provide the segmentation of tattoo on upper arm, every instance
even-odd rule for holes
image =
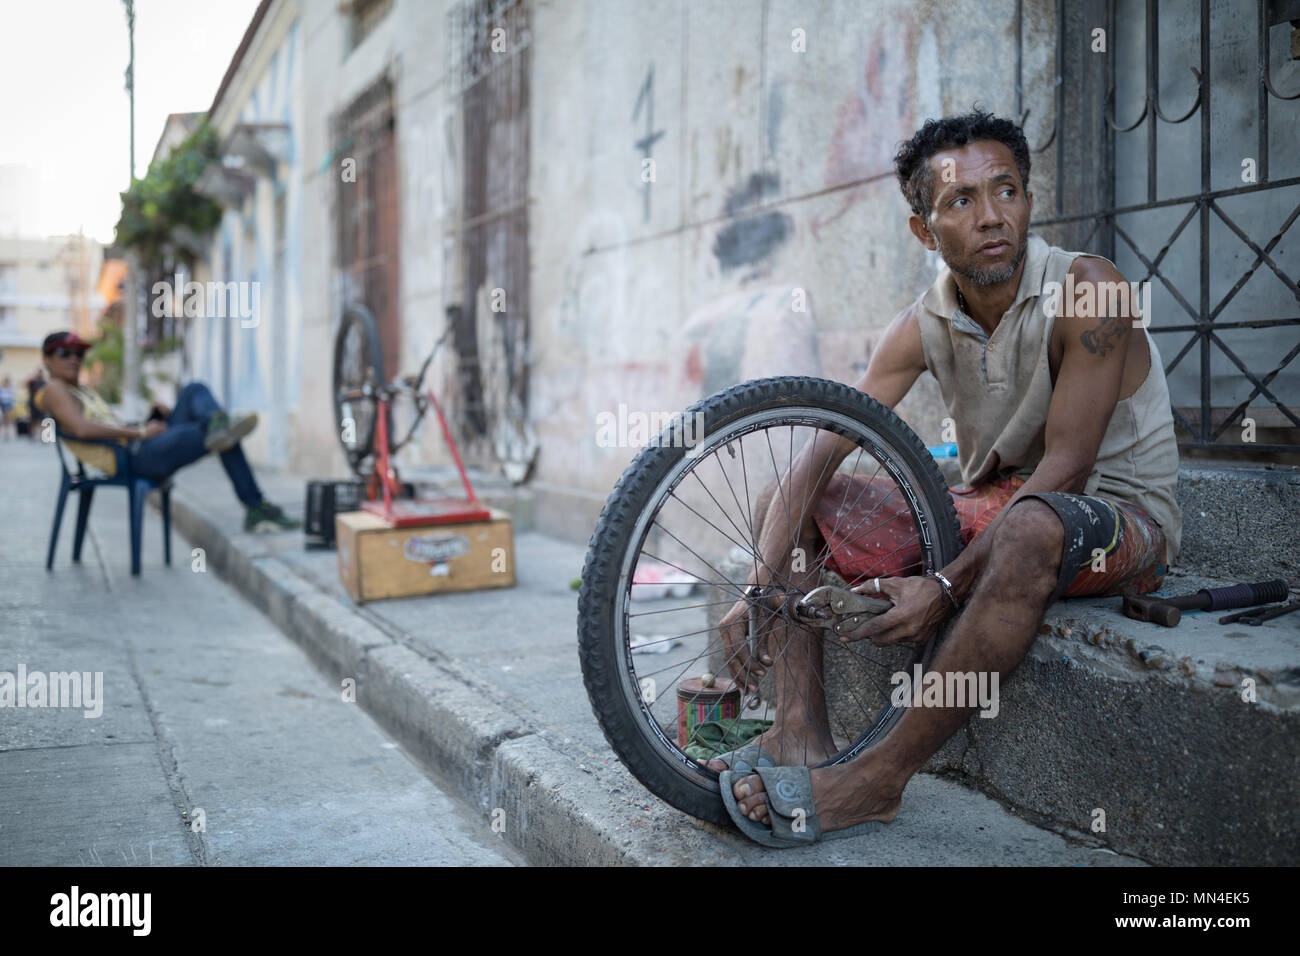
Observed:
[[[1108,316],[1101,319],[1097,327],[1086,331],[1081,335],[1080,340],[1084,347],[1094,354],[1105,356],[1121,341],[1126,331],[1127,318],[1112,316]]]

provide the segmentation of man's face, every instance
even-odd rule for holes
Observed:
[[[1032,196],[1025,191],[1011,150],[1000,142],[982,141],[943,151],[929,159],[934,184],[928,228],[935,247],[952,272],[978,285],[994,285],[1012,279],[1026,254]]]

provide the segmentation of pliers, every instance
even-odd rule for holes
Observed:
[[[1282,604],[1276,604],[1254,608],[1221,617],[1218,620],[1220,624],[1239,622],[1257,627],[1263,622],[1300,609],[1300,600],[1292,600]]]
[[[886,597],[863,595],[841,587],[826,585],[812,590],[793,606],[793,614],[804,624],[829,630],[840,636],[852,633],[868,620],[893,608],[893,602]]]

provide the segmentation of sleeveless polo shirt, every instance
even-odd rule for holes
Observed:
[[[916,303],[926,366],[938,382],[943,401],[954,422],[963,481],[972,486],[1014,475],[1028,480],[1045,453],[1045,427],[1052,394],[1049,354],[1054,318],[1045,307],[1052,298],[1042,292],[1048,282],[1063,284],[1074,259],[1084,253],[1061,250],[1031,232],[1018,293],[991,336],[958,307],[956,281],[947,266]],[[1136,392],[1116,404],[1083,493],[1132,503],[1146,511],[1161,527],[1166,539],[1166,563],[1172,565],[1180,549],[1182,517],[1175,495],[1179,460],[1168,388],[1159,351],[1145,328],[1133,329],[1147,340],[1151,369]]]
[[[113,477],[116,472],[116,457],[112,449],[102,445],[65,438],[63,444],[73,456],[90,469],[107,477]],[[117,427],[125,427],[98,393],[87,387],[76,385],[71,390],[81,403],[83,416],[90,422]],[[44,387],[33,397],[39,406],[45,390]],[[120,444],[126,445],[127,441],[119,439]]]

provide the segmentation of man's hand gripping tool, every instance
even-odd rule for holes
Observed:
[[[824,628],[840,636],[850,634],[871,618],[890,610],[894,603],[887,597],[860,594],[845,588],[828,585],[815,588],[793,606],[793,613],[799,621],[807,626]]]
[[[842,636],[853,632],[869,619],[891,609],[894,605],[889,598],[864,595],[836,586],[820,586],[797,600],[795,595],[777,588],[752,585],[744,592],[749,605],[748,620],[748,645],[751,658],[758,661],[762,642],[761,630],[781,613],[798,626],[822,628]],[[757,707],[759,694],[753,694],[746,702],[747,707]]]

